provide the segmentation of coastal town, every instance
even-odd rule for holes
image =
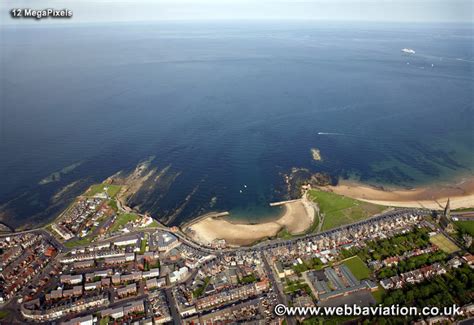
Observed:
[[[301,307],[350,305],[409,304],[415,300],[433,304],[455,303],[461,307],[461,315],[406,319],[412,324],[437,324],[454,323],[474,316],[473,292],[474,276],[474,261],[472,237],[459,222],[474,222],[474,213],[470,210],[451,210],[449,200],[444,209],[434,210],[415,208],[385,208],[365,218],[325,228],[323,221],[331,217],[315,199],[319,192],[304,187],[311,203],[297,212],[313,209],[315,226],[297,234],[286,233],[248,245],[236,245],[222,237],[203,242],[180,227],[167,227],[145,214],[141,214],[123,205],[117,197],[120,185],[100,184],[90,188],[50,224],[42,228],[1,234],[0,322],[19,324],[23,323],[84,325],[101,324],[211,324],[234,323],[271,324],[324,323],[325,319],[310,316],[280,317],[273,312],[276,304]],[[361,318],[360,323],[378,323],[375,319]],[[437,279],[443,280],[446,287],[437,287]],[[339,322],[350,321],[351,317],[340,317]]]

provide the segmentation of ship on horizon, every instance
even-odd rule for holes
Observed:
[[[401,51],[408,54],[414,54],[416,53],[413,49],[409,48],[403,48]]]

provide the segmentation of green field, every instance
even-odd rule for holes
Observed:
[[[286,229],[288,228],[284,228],[280,230],[277,235],[277,238],[286,239],[284,240],[292,239],[293,237],[293,235]]]
[[[101,317],[99,325],[105,325],[109,324],[109,318],[110,320],[109,316],[107,316],[102,318]]]
[[[346,265],[353,274],[358,280],[366,279],[369,278],[370,274],[370,270],[364,262],[358,256],[354,256],[344,261],[343,264]]]
[[[110,200],[109,200],[107,204],[108,204],[109,208],[110,206],[116,213],[118,210],[118,208],[117,201],[113,199],[112,199]]]
[[[92,185],[85,195],[88,196],[93,196],[99,193],[104,192],[104,187],[108,187],[108,195],[112,198],[116,196],[119,191],[120,191],[121,187],[120,185],[100,184],[95,184],[97,185]]]
[[[315,217],[312,224],[309,229],[308,228],[306,232],[307,234],[315,232],[318,228],[319,223],[319,219],[316,215]]]
[[[126,224],[131,221],[136,220],[138,217],[138,215],[131,213],[125,213],[118,216],[110,228],[110,232],[114,232],[119,230],[121,228]]]
[[[64,242],[64,246],[65,246],[68,248],[73,248],[78,246],[82,246],[90,244],[92,240],[92,238],[88,236],[86,236],[86,237],[78,239],[73,239],[66,242]]]
[[[472,208],[461,208],[457,209],[453,209],[450,211],[455,212],[470,212],[474,211],[474,209]]]
[[[305,291],[309,294],[311,291],[311,290],[304,280],[300,280],[302,281],[297,281],[288,283],[285,287],[284,290],[285,293],[289,294],[300,290],[304,290]]]
[[[385,291],[385,289],[379,285],[377,290],[373,292],[372,291],[372,295],[376,301],[377,304],[379,304],[383,302],[383,298]]]
[[[459,250],[459,247],[458,247],[450,240],[447,237],[440,233],[439,233],[431,237],[430,238],[430,242],[435,245],[439,247],[440,249],[449,254],[450,254]]]
[[[140,249],[140,254],[144,254],[146,250],[147,244],[147,239],[142,239]]]
[[[474,220],[472,221],[457,221],[455,222],[456,226],[470,234],[472,236],[474,236]]]
[[[159,224],[154,218],[151,224],[146,227],[148,228],[154,228],[159,226]]]
[[[339,226],[356,222],[382,212],[386,207],[357,200],[329,192],[317,190],[309,190],[309,198],[318,204],[320,212],[324,214],[324,221],[321,229],[322,231],[334,228]]]

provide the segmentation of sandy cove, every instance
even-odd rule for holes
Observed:
[[[450,205],[452,209],[466,208],[470,208],[474,207],[474,177],[470,177],[461,180],[454,184],[437,184],[429,186],[424,186],[412,189],[392,189],[378,188],[367,185],[349,181],[342,181],[336,186],[327,186],[320,189],[327,190],[342,195],[372,203],[389,206],[404,207],[426,208],[431,209],[444,209],[448,198],[450,199]]]
[[[285,210],[282,216],[275,220],[256,224],[240,223],[228,220],[226,217],[210,217],[204,218],[182,229],[185,233],[196,241],[207,245],[216,239],[225,239],[228,245],[237,246],[249,245],[262,239],[276,236],[281,230],[285,228],[292,234],[301,234],[311,227],[315,216],[315,211],[311,203],[304,197],[303,199],[283,204]]]

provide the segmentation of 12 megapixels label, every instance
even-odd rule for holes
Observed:
[[[51,18],[72,18],[73,14],[72,10],[66,9],[55,9],[51,8],[45,9],[18,8],[17,8],[11,9],[10,13],[13,18],[30,18],[41,19],[50,17]]]

